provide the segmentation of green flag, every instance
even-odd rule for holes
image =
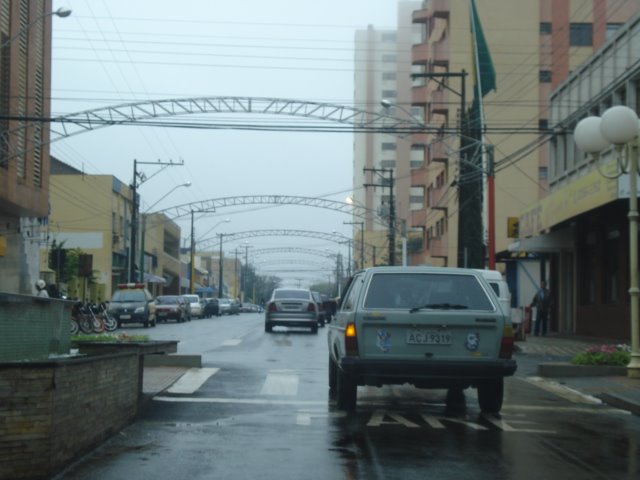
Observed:
[[[496,74],[487,43],[482,28],[476,5],[475,0],[470,0],[470,12],[472,48],[473,62],[472,60],[474,79],[474,94],[476,100],[484,96],[490,91],[496,89]]]

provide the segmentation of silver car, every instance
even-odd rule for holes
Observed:
[[[511,358],[514,339],[510,317],[505,314],[495,293],[481,273],[472,269],[425,267],[376,267],[359,272],[352,278],[336,315],[336,322],[329,325],[328,339],[329,355],[329,394],[337,400],[338,407],[348,411],[355,409],[358,385],[377,386],[408,383],[420,388],[448,389],[447,406],[457,405],[464,400],[463,390],[470,387],[477,388],[479,407],[485,413],[499,413],[503,400],[503,378],[516,372],[516,362]]]
[[[271,298],[265,307],[265,332],[272,332],[273,326],[299,327],[308,328],[316,335],[318,331],[318,318],[319,310],[310,290],[301,288],[278,288],[273,291]]]

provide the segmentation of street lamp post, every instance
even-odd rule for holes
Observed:
[[[355,222],[343,222],[343,224],[355,225],[359,225],[360,227],[360,264],[359,268],[364,270],[364,222],[362,221],[357,221]],[[355,257],[355,253],[354,251],[354,255]]]
[[[220,240],[219,243],[219,270],[218,293],[218,298],[222,298],[223,294],[223,283],[222,285],[223,279],[223,239],[224,233],[219,233]]]
[[[194,213],[214,213],[216,210],[195,210],[191,209],[191,227],[190,258],[190,265],[189,286],[189,290],[190,294],[194,294],[195,288],[194,278],[195,268],[194,261],[195,263],[195,236],[194,217]],[[222,223],[227,223],[231,220],[227,218],[214,225],[213,230]]]
[[[191,182],[189,181],[182,184],[175,186],[164,195],[158,200],[145,210],[140,219],[141,223],[140,248],[140,264],[141,262],[139,281],[144,283],[144,252],[145,244],[146,226],[146,222],[147,216],[151,209],[161,201],[168,196],[173,192],[179,188],[183,187],[187,187],[187,188],[191,186]]]
[[[49,16],[57,16],[60,18],[64,18],[70,16],[73,10],[65,7],[61,7],[56,10],[42,14],[26,25],[20,28],[20,30],[14,35],[5,41],[0,47],[2,49],[10,44],[22,35],[32,26],[36,23]]]
[[[640,291],[638,284],[638,209],[637,190],[638,158],[640,146],[639,121],[637,114],[630,108],[623,106],[614,106],[605,111],[601,117],[587,117],[580,121],[575,128],[574,136],[577,146],[583,151],[593,155],[599,171],[602,176],[609,179],[615,179],[628,172],[629,178],[629,241],[630,283],[629,293],[630,297],[631,350],[631,359],[627,369],[628,376],[632,378],[640,378],[640,305],[639,301]],[[600,169],[600,153],[612,144],[615,146],[619,171],[616,175],[608,175]],[[623,150],[626,150],[626,158],[624,158]]]

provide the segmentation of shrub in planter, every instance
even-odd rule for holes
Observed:
[[[595,345],[580,353],[574,356],[570,363],[577,365],[599,365],[622,366],[626,366],[630,360],[630,347],[627,345]]]

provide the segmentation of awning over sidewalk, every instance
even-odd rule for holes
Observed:
[[[546,253],[557,252],[565,250],[572,250],[574,246],[573,234],[571,229],[563,229],[543,235],[521,239],[509,245],[508,252],[535,252]]]
[[[144,275],[144,282],[164,285],[166,282],[165,278],[145,272]]]

